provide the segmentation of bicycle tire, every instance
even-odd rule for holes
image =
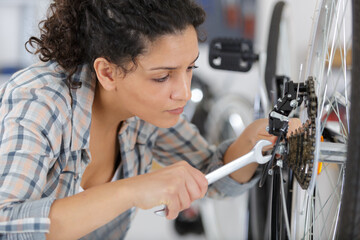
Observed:
[[[351,131],[348,148],[348,156],[346,164],[346,169],[342,211],[341,211],[339,227],[338,238],[349,239],[360,239],[360,159],[360,113],[358,105],[360,101],[360,84],[358,84],[360,77],[360,69],[357,67],[352,67],[352,90],[351,101],[352,105],[351,108],[350,127]],[[352,47],[353,66],[360,66],[360,1],[354,0],[352,2],[353,26],[353,49]],[[357,80],[356,84],[353,82]]]
[[[273,104],[277,98],[277,94],[272,91],[276,90],[274,77],[276,76],[278,48],[280,29],[280,25],[283,13],[283,10],[285,6],[285,1],[278,1],[274,6],[270,24],[268,36],[267,50],[265,72],[265,84],[269,98],[269,102]]]

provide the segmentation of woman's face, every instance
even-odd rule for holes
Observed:
[[[121,111],[126,113],[130,116],[136,116],[156,126],[167,128],[175,125],[187,102],[191,97],[190,84],[191,86],[192,71],[195,66],[195,62],[199,55],[197,33],[192,25],[182,32],[177,34],[163,36],[149,45],[147,49],[146,53],[137,58],[138,65],[135,71],[130,72],[124,77],[119,77],[117,84],[117,90],[116,97],[120,105]]]

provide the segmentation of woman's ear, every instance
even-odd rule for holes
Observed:
[[[93,66],[96,73],[97,78],[99,82],[103,87],[105,90],[110,91],[116,89],[116,76],[119,76],[119,71],[118,67],[114,64],[109,62],[109,61],[104,58],[97,58],[94,62]]]

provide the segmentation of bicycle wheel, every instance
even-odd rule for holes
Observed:
[[[279,88],[280,76],[291,76],[291,70],[290,64],[291,60],[289,49],[290,43],[288,28],[287,9],[288,4],[283,1],[277,1],[274,5],[272,11],[271,19],[269,27],[266,58],[265,74],[264,79],[269,102],[272,108],[278,98],[282,96]],[[267,177],[264,185],[260,187],[256,186],[250,190],[249,213],[249,239],[263,239],[274,238],[281,239],[281,236],[285,236],[285,230],[283,226],[282,215],[281,202],[272,199],[279,196],[280,190],[277,186],[280,184],[279,172],[275,171],[273,175]],[[287,176],[290,182],[291,176],[285,171],[283,176]],[[287,199],[291,199],[291,194],[287,194]],[[286,189],[289,184],[285,184]],[[272,202],[277,203],[272,205]]]
[[[342,239],[350,239],[359,238],[359,221],[360,213],[358,201],[360,197],[359,170],[359,144],[357,139],[360,137],[355,120],[359,119],[355,110],[359,101],[354,82],[359,77],[354,70],[351,55],[355,61],[359,55],[358,37],[354,37],[360,31],[352,31],[352,26],[358,28],[359,20],[355,16],[359,11],[354,14],[354,23],[352,19],[351,7],[358,9],[359,2],[354,0],[352,5],[350,0],[324,0],[319,2],[315,12],[312,37],[310,45],[305,74],[308,79],[312,78],[314,83],[312,88],[318,102],[309,100],[308,105],[301,112],[301,118],[308,121],[309,125],[304,126],[289,140],[289,157],[292,153],[301,162],[291,163],[290,156],[287,160],[292,169],[297,180],[293,184],[293,193],[291,222],[291,229],[288,229],[288,236],[292,239],[333,239],[338,235]],[[349,220],[347,211],[353,211]],[[346,230],[341,230],[346,224]],[[355,170],[355,177],[351,176]],[[347,194],[353,192],[357,194]],[[308,110],[312,107],[312,111]]]

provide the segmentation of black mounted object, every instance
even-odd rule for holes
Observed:
[[[209,57],[209,62],[210,66],[216,69],[228,70],[233,71],[243,72],[247,72],[251,69],[253,62],[258,61],[259,57],[257,54],[254,54],[252,41],[244,39],[219,38],[213,39],[210,44]]]
[[[302,83],[295,83],[292,81],[288,81],[289,77],[281,76],[285,79],[283,87],[284,89],[284,96],[278,99],[276,104],[272,110],[269,115],[269,133],[279,137],[283,132],[282,128],[285,126],[288,121],[288,117],[293,109],[297,107],[302,104],[303,98],[305,93],[306,95],[307,90],[306,86]],[[277,79],[282,78],[278,76]]]

